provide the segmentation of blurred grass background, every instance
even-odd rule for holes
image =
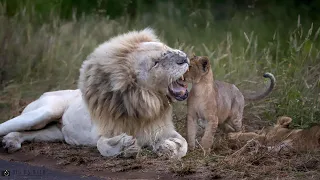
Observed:
[[[153,27],[164,42],[175,48],[179,48],[189,53],[208,56],[212,61],[215,78],[235,84],[243,91],[250,90],[258,91],[266,85],[266,81],[262,77],[263,72],[270,72],[274,74],[277,80],[276,88],[270,96],[262,101],[248,104],[245,111],[249,113],[249,117],[273,121],[277,116],[288,115],[294,119],[294,125],[303,128],[320,121],[320,42],[319,38],[320,28],[320,1],[312,0],[307,1],[253,0],[249,1],[221,0],[156,0],[124,0],[120,1],[112,0],[0,0],[0,104],[1,122],[19,114],[21,107],[46,91],[72,88],[76,88],[80,65],[85,58],[96,46],[114,35],[136,29],[142,29],[146,27]]]

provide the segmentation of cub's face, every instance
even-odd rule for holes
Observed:
[[[205,76],[208,72],[210,67],[210,63],[208,58],[204,56],[194,56],[190,59],[190,63],[189,70],[182,76],[184,76],[185,82],[190,83],[199,83],[199,82],[203,76]]]

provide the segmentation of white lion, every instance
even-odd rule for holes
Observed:
[[[135,155],[141,147],[149,147],[159,155],[165,155],[172,158],[181,158],[187,154],[187,142],[174,128],[172,120],[172,111],[171,102],[184,100],[189,96],[186,86],[182,83],[181,78],[188,69],[189,65],[189,60],[186,54],[179,50],[170,48],[159,40],[152,29],[147,28],[141,31],[134,31],[114,37],[97,47],[83,64],[80,70],[79,89],[75,90],[63,90],[44,93],[40,98],[29,104],[19,116],[0,124],[0,136],[4,135],[2,143],[9,152],[13,152],[21,148],[21,144],[25,141],[49,142],[56,141],[64,141],[71,145],[77,145],[96,146],[102,156],[115,156],[119,155],[128,156]]]

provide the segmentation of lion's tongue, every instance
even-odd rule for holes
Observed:
[[[176,82],[173,82],[170,89],[171,89],[173,93],[183,95],[186,93],[187,88],[182,86]]]

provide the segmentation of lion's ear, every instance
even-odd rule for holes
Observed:
[[[286,116],[282,116],[278,118],[277,121],[277,125],[279,125],[283,127],[289,127],[290,123],[292,122],[292,118]]]
[[[208,71],[210,67],[210,63],[208,58],[206,57],[201,57],[203,58],[199,59],[199,61],[201,65],[203,72],[208,72]]]

